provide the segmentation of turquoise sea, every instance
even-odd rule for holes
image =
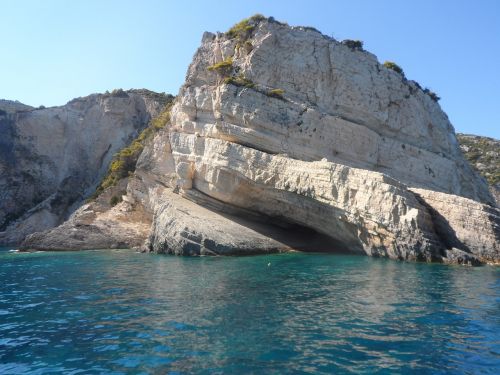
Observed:
[[[0,252],[0,374],[112,374],[169,374],[256,373],[261,374],[374,373],[423,374],[500,373],[500,268],[490,267],[477,268],[408,263],[357,256],[317,254],[291,254],[244,257],[190,258],[141,254],[130,251],[94,251],[59,253],[15,253],[3,248]]]

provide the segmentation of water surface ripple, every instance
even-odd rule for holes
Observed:
[[[500,269],[492,267],[475,268],[406,263],[365,257],[316,254],[292,254],[248,257],[190,258],[137,254],[130,251],[90,251],[71,253],[12,253],[3,249],[0,253],[0,374],[93,373],[173,373],[263,373],[267,374],[334,373],[491,373],[500,374]]]

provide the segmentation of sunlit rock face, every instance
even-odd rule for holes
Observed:
[[[340,246],[356,252],[406,259],[437,259],[445,256],[448,245],[436,227],[433,205],[439,211],[446,200],[466,217],[469,209],[480,217],[466,231],[487,231],[492,235],[467,241],[463,228],[457,233],[468,245],[457,240],[452,247],[476,252],[484,246],[490,250],[485,258],[494,259],[498,251],[498,211],[483,204],[493,204],[486,185],[472,170],[460,152],[452,125],[437,103],[413,82],[379,64],[375,56],[364,51],[352,49],[313,30],[296,28],[265,20],[256,23],[254,29],[242,39],[206,33],[188,71],[187,77],[172,113],[172,124],[169,141],[172,157],[170,173],[176,177],[175,184],[183,192],[194,190],[231,205],[312,228],[337,240]],[[217,69],[215,64],[230,60],[232,65]],[[465,197],[475,202],[474,209],[463,203]],[[152,241],[152,249],[162,251],[161,244]],[[426,192],[418,195],[408,188],[422,189]],[[450,220],[448,225],[457,226],[461,220]]]
[[[309,28],[291,27],[269,19],[252,19],[243,33],[217,34],[205,33],[172,111],[171,125],[155,137],[141,155],[135,174],[128,183],[126,204],[129,208],[142,207],[151,215],[151,230],[143,248],[149,251],[189,255],[266,253],[293,249],[308,250],[344,251],[396,259],[476,264],[499,261],[499,213],[484,181],[475,174],[460,152],[452,125],[437,103],[414,82],[378,63],[375,56],[358,48],[351,48]],[[37,248],[37,240],[26,247]]]
[[[239,46],[240,40],[207,34],[189,69],[185,85],[181,91],[179,103],[174,110],[174,126],[184,133],[198,133],[203,136],[221,138],[274,154],[285,153],[291,158],[309,161],[324,159],[350,166],[382,172],[412,187],[422,187],[466,197],[487,203],[493,203],[484,182],[477,178],[462,157],[453,129],[446,115],[431,97],[418,88],[415,82],[406,80],[402,75],[379,64],[375,56],[365,51],[354,50],[315,31],[287,27],[271,22],[260,22],[248,42],[253,46],[250,52]],[[222,83],[227,76],[242,76],[252,82],[254,89]],[[209,70],[208,66],[232,58],[231,72]],[[273,98],[265,94],[272,89],[284,90],[282,98]]]
[[[128,92],[118,90],[110,94],[96,94],[72,100],[64,106],[36,109],[14,102],[0,101],[0,125],[2,136],[0,142],[0,243],[18,243],[28,234],[56,226],[81,204],[82,200],[89,194],[105,173],[112,156],[130,142],[147,124],[151,117],[156,115],[162,106],[158,98],[145,90],[135,90]]]

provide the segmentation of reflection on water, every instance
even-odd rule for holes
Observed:
[[[500,269],[491,267],[473,268],[405,263],[364,257],[316,254],[292,254],[235,258],[186,258],[138,254],[127,251],[22,254],[0,251],[0,373],[72,372],[80,370],[102,373],[214,373],[270,373],[341,373],[345,372],[432,373],[498,373],[500,368]]]

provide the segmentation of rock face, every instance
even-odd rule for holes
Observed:
[[[205,33],[171,113],[171,126],[156,135],[140,157],[135,174],[128,183],[125,205],[148,213],[152,224],[145,248],[150,251],[188,255],[217,254],[244,254],[294,249],[344,251],[397,259],[479,264],[499,261],[500,214],[484,180],[478,177],[462,155],[451,124],[439,105],[414,82],[381,65],[374,56],[357,48],[351,48],[309,28],[290,27],[269,19],[253,18],[224,34]],[[51,235],[47,232],[29,237],[24,248],[39,248]]]
[[[125,200],[112,207],[109,203],[111,197],[127,187],[127,179],[123,179],[121,183],[105,192],[92,202],[83,204],[79,209],[72,214],[70,218],[61,225],[44,232],[37,232],[30,235],[24,242],[24,246],[41,250],[69,250],[123,248],[131,248],[141,246],[147,238],[150,230],[151,222],[151,214],[144,211],[142,206],[136,207],[129,205]]]
[[[353,50],[314,31],[285,27],[275,23],[262,22],[256,28],[252,38],[246,41],[253,45],[250,52],[237,47],[238,40],[207,34],[189,69],[185,86],[181,91],[179,104],[174,110],[174,126],[184,133],[196,133],[210,138],[215,131],[217,138],[248,145],[271,154],[285,153],[291,158],[308,161],[325,159],[341,164],[385,173],[410,186],[426,188],[467,197],[488,203],[492,203],[486,184],[476,177],[462,156],[452,126],[438,105],[413,82],[406,80],[399,74],[379,64],[375,56],[363,51]],[[224,76],[241,75],[253,83],[254,88],[239,87],[233,84],[223,84]],[[231,72],[211,71],[207,67],[232,57]],[[273,89],[284,90],[283,97],[271,97],[265,93]]]
[[[490,186],[490,190],[495,199],[498,207],[500,204],[500,141],[492,138],[473,135],[461,134],[457,134],[461,149],[467,159],[471,164],[488,182]]]
[[[9,244],[19,243],[27,234],[53,227],[59,224],[80,205],[83,199],[91,193],[106,171],[111,157],[135,137],[161,109],[164,103],[162,96],[145,90],[116,90],[111,94],[95,94],[87,97],[75,99],[63,106],[43,109],[34,109],[16,102],[0,101],[0,127],[2,135],[0,142],[0,243]]]

